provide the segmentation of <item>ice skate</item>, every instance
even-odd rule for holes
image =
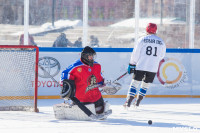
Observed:
[[[133,108],[136,110],[140,109],[139,108],[139,105],[137,105],[137,101],[136,100],[133,104]]]
[[[130,96],[126,99],[128,100],[124,103],[123,107],[127,110],[130,108],[131,104],[132,100],[133,102],[134,97],[132,96]]]
[[[139,95],[138,96],[134,103],[133,102],[133,107],[137,110],[141,109],[139,107],[141,100],[142,102],[143,96]]]
[[[130,104],[129,106],[127,101],[126,101],[123,106],[124,108],[124,109],[128,110],[130,108]]]

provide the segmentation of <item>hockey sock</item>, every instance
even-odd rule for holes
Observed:
[[[150,84],[148,83],[142,82],[140,90],[136,101],[136,106],[140,106],[139,105],[142,100],[144,96],[146,96],[147,89],[148,89]]]
[[[126,103],[127,101],[127,106],[130,107],[131,103],[134,98],[136,93],[136,89],[137,89],[140,83],[140,81],[132,80],[129,90],[127,95],[127,99]]]
[[[139,93],[140,95],[145,96],[146,96],[147,89],[149,88],[150,83],[145,83],[143,80],[141,86]]]

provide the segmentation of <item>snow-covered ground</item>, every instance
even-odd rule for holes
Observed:
[[[59,120],[55,119],[53,110],[52,105],[63,102],[64,101],[60,99],[52,100],[39,100],[38,104],[40,112],[39,113],[27,112],[12,112],[0,111],[0,132],[3,133],[28,133],[32,132],[49,133],[137,133],[141,132],[154,133],[200,133],[200,98],[145,98],[142,103],[139,109],[131,108],[129,110],[125,110],[122,106],[125,100],[120,98],[112,98],[110,99],[106,99],[111,105],[113,113],[107,120],[95,121],[85,121],[63,120]],[[152,120],[153,124],[148,126],[148,120]]]

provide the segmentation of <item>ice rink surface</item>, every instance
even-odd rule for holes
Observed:
[[[38,100],[38,107],[40,111],[39,113],[28,112],[0,111],[0,133],[31,133],[35,132],[42,133],[200,133],[200,98],[146,98],[142,101],[141,106],[137,109],[132,107],[128,110],[125,110],[122,105],[124,104],[126,98],[111,98],[109,99],[104,99],[111,104],[111,109],[113,110],[113,114],[109,116],[107,120],[91,121],[60,120],[55,119],[53,109],[54,104],[62,103],[64,101],[60,99],[52,100]],[[148,120],[152,120],[153,124],[148,126]]]

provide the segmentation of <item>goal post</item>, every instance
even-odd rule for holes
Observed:
[[[37,106],[38,80],[38,67],[39,53],[39,49],[37,46],[17,45],[0,45],[0,99],[0,111],[31,111],[38,112]]]

